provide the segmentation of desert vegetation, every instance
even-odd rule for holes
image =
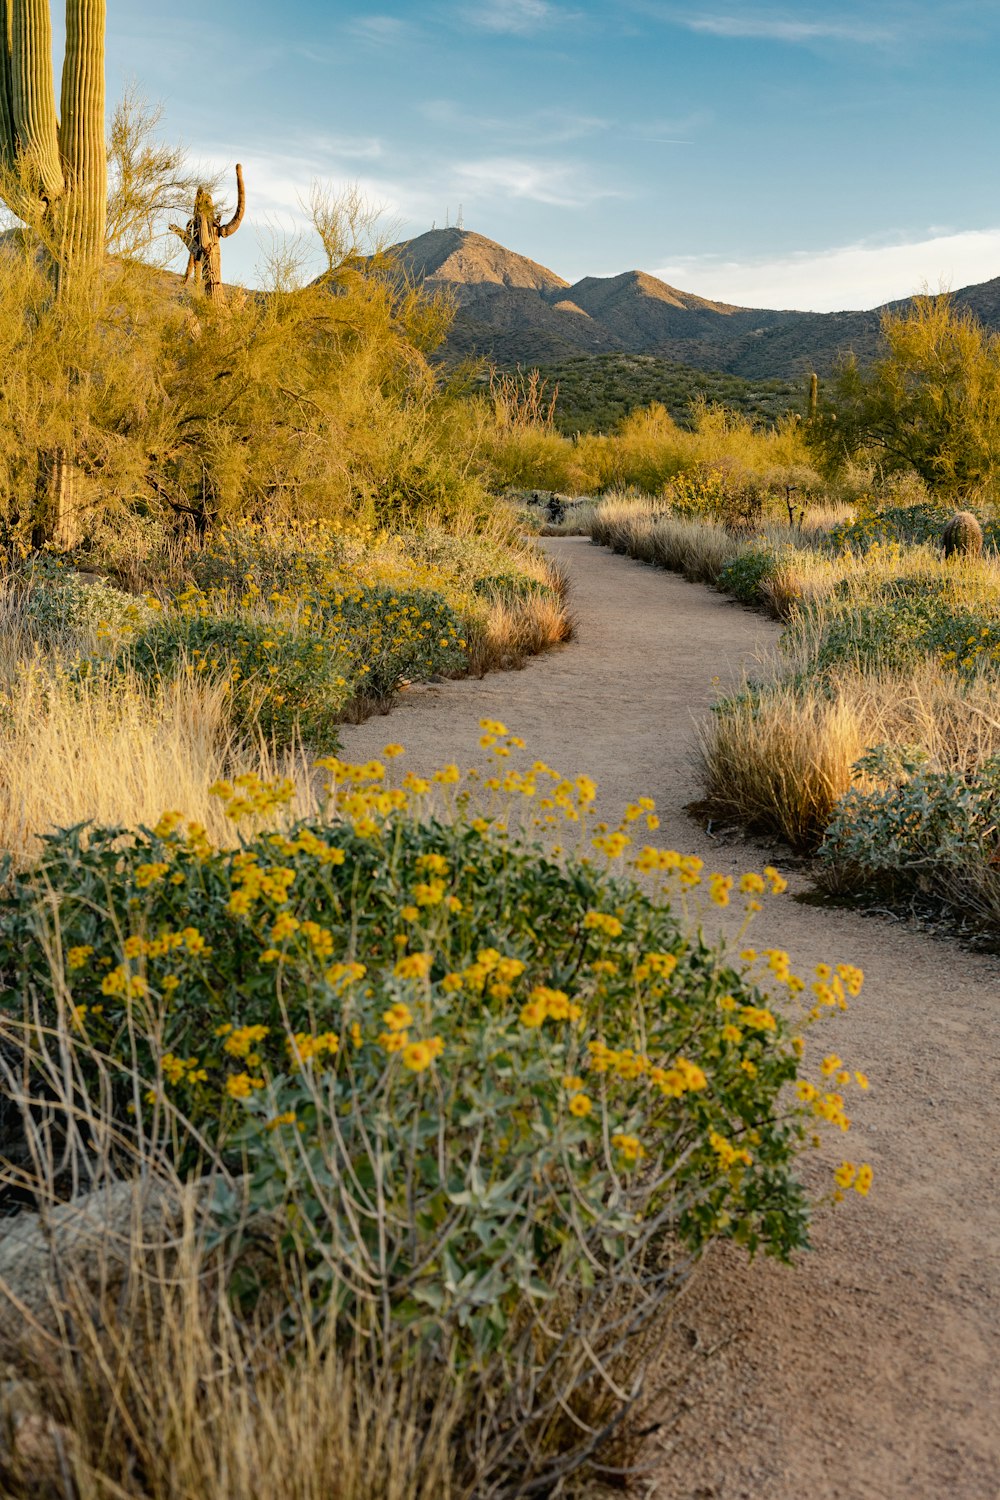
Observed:
[[[942,298],[932,298],[905,316],[885,319],[887,355],[870,373],[847,364],[836,388],[807,423],[803,438],[821,473],[813,492],[735,481],[721,470],[692,506],[690,475],[660,490],[656,498],[611,495],[597,508],[591,531],[595,540],[762,606],[786,623],[780,656],[764,664],[740,694],[720,702],[701,736],[706,810],[781,834],[795,849],[817,852],[819,880],[831,890],[904,903],[943,903],[963,920],[995,929],[1000,921],[997,826],[1000,725],[996,709],[1000,646],[1000,530],[986,443],[978,434],[989,413],[989,381],[996,378],[996,350],[986,335]],[[947,361],[979,394],[952,407],[935,383]],[[917,416],[920,410],[944,412],[937,427]]]
[[[700,406],[707,402],[750,420],[758,427],[774,427],[792,411],[805,415],[806,393],[803,382],[784,380],[751,380],[721,372],[707,371],[652,355],[607,354],[572,356],[538,366],[540,377],[559,392],[553,419],[558,430],[570,438],[578,433],[613,432],[622,419],[658,401],[681,426],[687,425]]]
[[[260,289],[226,286],[219,242],[240,226],[251,177],[226,207],[219,184],[198,184],[134,96],[120,106],[104,142],[103,7],[70,0],[61,131],[54,115],[47,5],[17,6],[0,38],[0,190],[13,218],[0,247],[0,546],[0,1139],[2,1147],[0,1482],[10,1496],[329,1495],[415,1497],[530,1494],[629,1471],[658,1318],[714,1241],[787,1258],[806,1244],[811,1203],[869,1191],[871,1169],[850,1161],[807,1196],[799,1161],[822,1132],[848,1129],[847,1096],[867,1083],[834,1054],[804,1062],[804,1030],[857,995],[863,976],[847,963],[798,976],[780,949],[731,948],[703,936],[700,911],[740,905],[746,925],[785,884],[772,867],[732,880],[635,835],[658,829],[652,801],[631,804],[616,827],[594,821],[594,783],[543,764],[499,721],[482,723],[486,777],[444,761],[433,778],[397,771],[402,745],[361,766],[338,758],[338,725],[389,708],[410,683],[515,666],[571,634],[565,583],[494,493],[517,482],[688,488],[692,510],[715,483],[706,455],[787,468],[803,457],[795,423],[765,434],[705,406],[684,430],[659,407],[631,417],[616,434],[574,443],[558,434],[540,389],[497,381],[487,396],[431,366],[450,308],[409,283],[358,193],[316,190],[310,206],[319,277],[293,244],[274,247]],[[172,218],[190,258],[185,281],[167,269]]]

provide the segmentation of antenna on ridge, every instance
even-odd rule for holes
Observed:
[[[445,227],[448,228],[450,227],[449,221],[450,209],[446,209]]]
[[[460,231],[464,231],[464,226],[463,205],[460,203],[455,227]]]

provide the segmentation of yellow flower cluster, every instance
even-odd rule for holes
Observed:
[[[646,1154],[639,1138],[634,1135],[623,1133],[617,1133],[611,1136],[611,1144],[621,1155],[627,1164],[633,1165]]]
[[[863,984],[863,972],[854,966],[844,964],[838,965],[836,971],[831,970],[830,965],[822,964],[817,966],[815,971],[817,978],[810,987],[818,1003],[810,1013],[810,1018],[815,1019],[820,1013],[820,1007],[835,1007],[843,1010],[847,1009],[847,996],[854,998],[859,994]]]
[[[394,975],[398,978],[412,980],[426,980],[430,972],[433,961],[433,955],[427,951],[405,955],[398,959],[394,967]]]
[[[676,969],[678,962],[677,958],[673,953],[651,952],[644,953],[634,970],[634,976],[637,981],[641,982],[652,976],[665,979],[670,977]]]
[[[539,985],[531,990],[528,1002],[522,1007],[519,1016],[521,1024],[530,1029],[541,1027],[548,1020],[576,1022],[580,1020],[583,1014],[580,1006],[570,1001],[568,997],[563,991]]]
[[[412,1041],[409,1036],[409,1029],[415,1020],[410,1009],[404,1002],[397,1002],[383,1013],[383,1020],[387,1028],[378,1038],[378,1043],[389,1054],[401,1053],[404,1066],[412,1072],[422,1072],[445,1050],[442,1038],[434,1037],[424,1040]]]
[[[482,994],[485,990],[494,1000],[501,1001],[508,999],[512,993],[514,984],[525,972],[526,965],[520,960],[500,955],[497,949],[486,948],[478,950],[476,961],[464,969],[446,974],[442,982],[444,993],[456,993],[465,988],[476,994]]]
[[[834,1173],[834,1179],[837,1186],[836,1201],[842,1201],[844,1192],[852,1188],[864,1198],[869,1194],[873,1179],[873,1171],[870,1165],[865,1162],[859,1166],[845,1160]]]
[[[235,1029],[227,1024],[216,1029],[216,1036],[225,1036],[223,1050],[231,1056],[259,1061],[255,1056],[255,1049],[270,1033],[270,1028],[263,1025],[251,1025]]]
[[[584,915],[583,925],[585,929],[592,931],[598,931],[611,938],[619,937],[623,930],[623,923],[616,917],[605,913],[594,911],[589,911]]]
[[[433,1037],[422,1041],[409,1042],[402,1050],[402,1062],[408,1070],[417,1073],[424,1071],[444,1052],[444,1041],[439,1037]]]
[[[208,957],[212,951],[197,928],[189,926],[178,932],[165,931],[154,939],[146,939],[138,934],[131,934],[122,945],[124,958],[130,960],[146,958],[159,959],[174,953],[182,952],[194,957]],[[102,992],[109,996],[119,996],[129,999],[138,998],[148,993],[147,980],[140,974],[130,972],[126,964],[119,964],[109,970],[102,980]],[[167,975],[162,982],[164,990],[176,989],[180,981],[174,975]]]
[[[164,841],[181,841],[201,861],[207,860],[214,852],[213,846],[207,836],[207,832],[203,825],[194,821],[189,821],[183,834],[180,827],[185,823],[184,815],[176,810],[164,812],[152,830],[155,836]],[[182,875],[176,874],[172,879],[177,882],[183,879]]]
[[[741,1165],[749,1167],[752,1163],[752,1155],[744,1148],[738,1148],[714,1130],[709,1132],[709,1143],[719,1159],[720,1163],[724,1170],[730,1170],[735,1167]]]
[[[706,1089],[708,1081],[702,1068],[683,1057],[678,1057],[668,1069],[657,1065],[644,1055],[636,1053],[631,1049],[613,1050],[601,1041],[588,1042],[591,1071],[597,1074],[612,1074],[628,1082],[643,1076],[666,1097],[679,1097],[688,1092],[696,1092]]]
[[[662,873],[671,876],[676,876],[681,887],[687,889],[695,888],[700,883],[704,862],[696,856],[685,856],[674,850],[659,849],[652,846],[646,846],[639,851],[635,861],[636,870],[644,874]]]
[[[333,965],[325,971],[324,977],[327,983],[337,991],[342,992],[365,977],[367,973],[366,965],[356,962],[340,962]]]
[[[261,1078],[255,1078],[244,1072],[228,1076],[225,1086],[226,1094],[232,1099],[241,1100],[249,1098],[254,1090],[259,1090],[265,1088],[265,1080]]]
[[[161,1059],[161,1066],[164,1077],[169,1084],[175,1086],[185,1083],[190,1084],[207,1081],[208,1074],[198,1057],[181,1058],[170,1052],[166,1052]]]
[[[340,1040],[336,1033],[329,1031],[317,1034],[299,1031],[287,1039],[285,1044],[293,1066],[301,1067],[305,1063],[319,1059],[335,1057],[340,1048]]]

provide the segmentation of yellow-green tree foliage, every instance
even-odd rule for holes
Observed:
[[[443,512],[482,504],[482,489],[470,474],[468,452],[453,440],[451,400],[441,391],[427,358],[447,325],[447,311],[406,283],[388,263],[359,272],[356,258],[330,268],[319,283],[284,282],[263,292],[236,294],[220,309],[202,299],[195,311],[177,279],[139,260],[120,258],[72,275],[58,299],[27,235],[0,254],[0,514],[9,532],[27,538],[36,524],[40,452],[62,450],[75,455],[83,532],[132,517],[191,523],[201,533],[218,517],[350,515],[396,521],[426,507]]]
[[[872,457],[885,471],[912,469],[944,496],[962,493],[992,494],[1000,471],[1000,336],[983,327],[970,312],[958,309],[950,295],[918,296],[906,311],[886,313],[881,324],[885,351],[868,370],[850,358],[832,383],[831,394],[820,405],[818,418],[808,424],[807,440],[827,469],[836,469],[844,460],[862,454]]]

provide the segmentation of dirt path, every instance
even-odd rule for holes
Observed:
[[[815,1252],[790,1268],[716,1252],[689,1289],[665,1338],[673,1383],[653,1445],[648,1493],[672,1500],[826,1500],[996,1500],[1000,1493],[1000,1212],[995,1163],[1000,1141],[1000,962],[879,920],[784,900],[773,902],[754,933],[757,944],[786,947],[802,972],[821,959],[856,962],[867,974],[862,998],[831,1023],[828,1044],[870,1075],[873,1088],[854,1105],[850,1155],[873,1163],[876,1183],[867,1202],[855,1196],[815,1224]],[[731,679],[754,653],[777,638],[776,627],[705,589],[606,553],[575,537],[549,543],[572,572],[579,640],[519,672],[410,691],[392,716],[345,731],[344,754],[367,759],[390,737],[408,746],[407,765],[420,770],[454,759],[467,766],[480,760],[478,719],[500,717],[527,740],[529,751],[571,774],[586,770],[600,783],[601,806],[613,815],[639,794],[655,796],[663,821],[658,838],[730,873],[760,865],[760,852],[708,839],[682,812],[698,788],[691,760],[694,720],[713,696],[713,678]]]

